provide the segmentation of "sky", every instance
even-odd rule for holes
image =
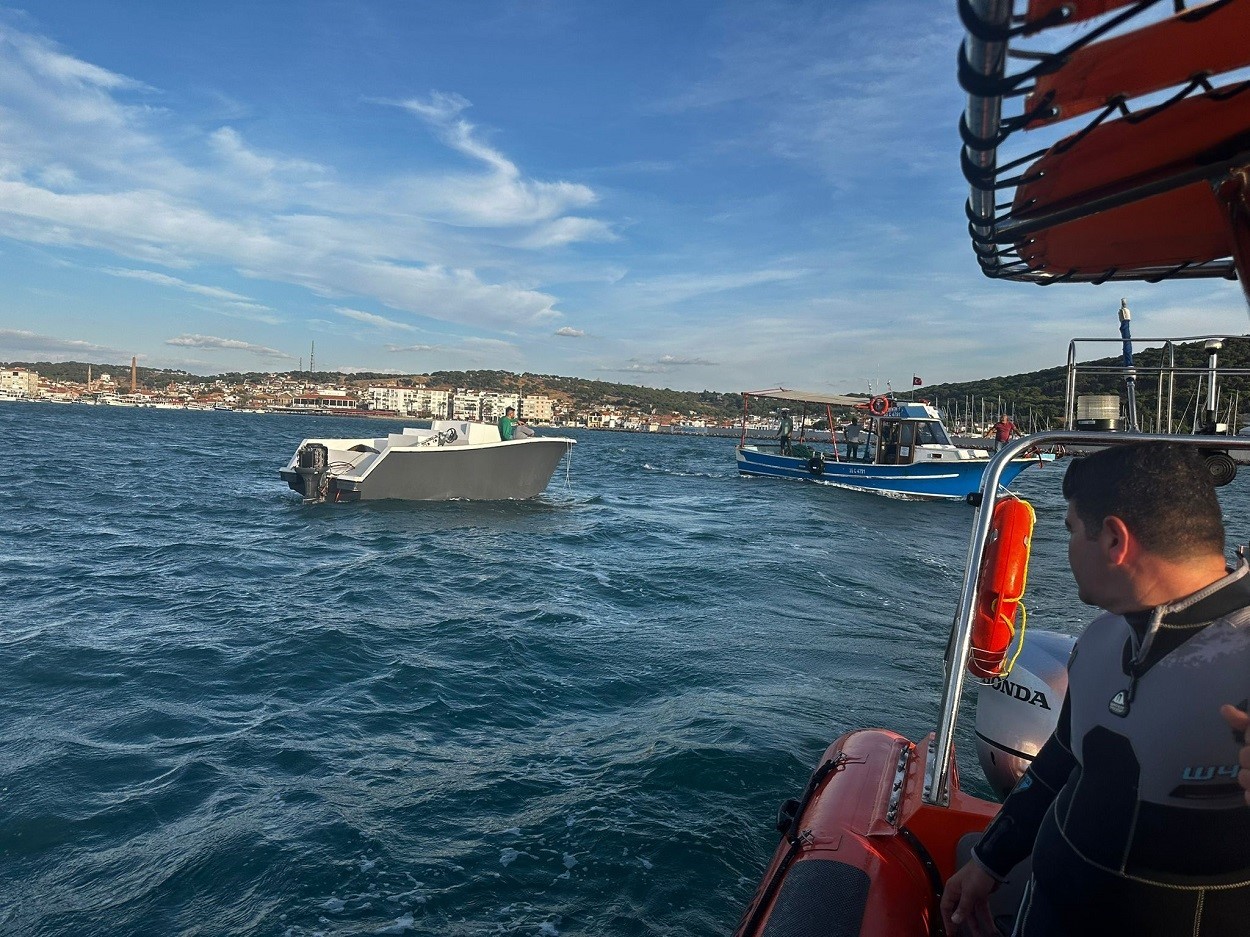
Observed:
[[[175,3],[164,0],[60,0],[5,7],[0,0],[0,360],[128,361],[202,374],[306,368],[315,343],[316,369],[400,373],[492,368],[690,390],[736,391],[780,386],[847,393],[982,378],[1063,365],[1071,337],[1114,336],[1121,296],[1133,310],[1136,335],[1164,337],[1250,331],[1238,285],[1227,282],[1040,286],[993,282],[981,276],[967,238],[957,124],[965,102],[954,73],[961,33],[953,1],[774,2],[770,0],[474,0],[330,0]]]

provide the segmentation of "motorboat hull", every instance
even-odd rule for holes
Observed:
[[[740,475],[791,479],[910,500],[962,500],[979,489],[987,459],[976,459],[895,465],[848,461],[821,460],[818,469],[811,460],[762,450],[752,446],[739,446],[737,453],[737,464]],[[1014,460],[1003,470],[1002,485],[1010,484],[1025,468],[1054,458],[1049,453],[1038,456]]]
[[[886,729],[864,729],[846,733],[827,750],[802,799],[785,803],[777,823],[783,837],[734,937],[808,937],[819,934],[871,937],[929,937],[941,927],[938,904],[942,883],[953,873],[960,858],[960,844],[978,836],[997,811],[999,805],[966,795],[953,784],[948,806],[938,807],[922,803],[928,740],[919,746]]]
[[[521,500],[535,497],[544,491],[561,459],[569,452],[576,441],[561,437],[531,437],[523,439],[467,445],[372,445],[370,440],[305,440],[280,475],[292,489],[304,495],[306,501],[374,501]],[[329,471],[319,474],[300,468],[301,453],[310,447],[325,446]]]

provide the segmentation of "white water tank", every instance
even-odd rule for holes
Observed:
[[[1118,395],[1080,395],[1076,401],[1076,416],[1074,428],[1079,431],[1105,431],[1118,429],[1120,414],[1120,399]]]

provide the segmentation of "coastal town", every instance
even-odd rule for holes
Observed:
[[[88,371],[86,381],[55,379],[26,366],[0,366],[0,400],[177,410],[222,411],[386,418],[444,419],[495,422],[511,405],[526,422],[563,427],[648,432],[712,432],[724,435],[741,429],[741,419],[694,411],[662,413],[605,402],[588,408],[562,396],[501,390],[496,388],[427,386],[409,379],[314,381],[305,373],[276,373],[238,382],[182,375],[159,386],[140,379],[136,361],[127,369]],[[752,424],[768,425],[768,418],[752,419]]]

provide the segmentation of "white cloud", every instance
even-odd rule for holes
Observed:
[[[462,115],[469,102],[455,94],[436,94],[399,105],[422,120],[449,150],[470,162],[450,172],[427,161],[401,176],[371,176],[354,166],[330,167],[293,153],[257,151],[231,126],[204,132],[130,99],[159,93],[139,82],[70,56],[42,38],[10,27],[0,27],[0,225],[8,238],[51,247],[82,247],[109,252],[118,257],[182,270],[226,265],[249,277],[297,285],[324,297],[360,297],[411,313],[468,327],[509,330],[556,320],[556,297],[534,286],[535,278],[505,245],[540,250],[614,238],[609,223],[584,215],[598,200],[593,189],[576,181],[532,179]],[[124,273],[120,264],[111,274],[141,279],[225,302],[252,302],[230,291],[148,271]]]
[[[135,279],[175,288],[206,297],[251,306],[258,309],[267,308],[253,302],[246,296],[222,288],[193,283],[168,275],[153,271],[127,268],[103,268],[103,272],[115,277]]]
[[[571,327],[566,326],[560,328],[555,331],[554,335],[562,337],[567,337],[580,338],[585,336],[585,331]]]
[[[688,357],[669,355],[663,355],[658,359],[657,364],[665,366],[688,366],[692,365],[703,366],[714,366],[715,362],[709,361],[705,359],[696,357]]]
[[[399,102],[398,106],[423,119],[449,147],[486,167],[486,172],[475,175],[449,174],[440,179],[437,188],[429,188],[429,180],[413,180],[425,198],[435,195],[432,207],[445,212],[447,219],[458,223],[506,227],[554,221],[568,211],[587,207],[597,202],[597,195],[588,185],[563,181],[547,182],[525,179],[517,166],[500,152],[480,140],[476,126],[459,116],[471,104],[459,95],[435,92],[427,99],[411,99]],[[567,243],[558,237],[573,238],[588,234],[595,240],[603,239],[606,226],[587,223],[588,219],[575,219],[583,223],[565,226],[555,234],[553,243]]]
[[[429,344],[416,344],[400,346],[400,345],[389,344],[384,346],[386,351],[392,353],[408,353],[425,352],[438,350],[441,346]]]
[[[119,355],[124,353],[116,349],[80,340],[68,340],[47,336],[24,330],[0,329],[0,347],[13,353],[48,353],[60,355],[71,354]]]
[[[191,347],[220,350],[241,351],[260,357],[282,359],[294,359],[295,357],[279,350],[239,340],[193,334],[180,336],[165,340],[165,344],[180,347]]]
[[[657,277],[624,284],[639,296],[639,301],[664,305],[685,301],[699,296],[794,280],[811,272],[803,269],[763,269],[721,274],[681,274]]]
[[[562,246],[577,242],[604,241],[615,241],[619,238],[606,223],[595,219],[567,216],[540,226],[520,242],[522,247],[537,249]]]
[[[335,307],[334,311],[342,316],[380,328],[415,331],[415,327],[409,324],[394,321],[378,315],[345,307]]]

